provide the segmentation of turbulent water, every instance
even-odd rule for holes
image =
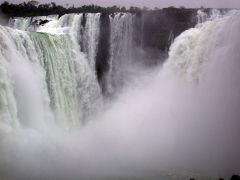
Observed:
[[[0,26],[0,177],[8,180],[23,179],[99,179],[104,178],[185,179],[195,175],[199,179],[205,176],[228,176],[234,173],[240,172],[239,165],[240,156],[239,131],[240,84],[239,77],[240,40],[238,34],[240,26],[240,11],[231,11],[223,14],[216,11],[210,16],[200,11],[197,26],[184,32],[175,39],[169,50],[169,56],[165,63],[161,66],[145,70],[136,64],[134,54],[135,50],[133,36],[134,15],[121,13],[109,16],[109,46],[104,57],[99,50],[103,50],[100,42],[103,27],[101,14],[68,14],[60,17],[56,16],[11,19],[8,27]],[[110,103],[104,91],[111,93],[117,92],[119,87],[124,87]],[[49,20],[45,24],[38,26],[39,20]],[[173,41],[172,35],[168,38]],[[100,60],[107,59],[105,63]],[[108,68],[103,68],[102,63]]]
[[[4,119],[8,125],[19,124],[29,125],[33,123],[32,120],[37,118],[36,123],[45,124],[51,122],[44,122],[52,116],[50,109],[52,109],[56,118],[50,118],[50,121],[57,121],[65,127],[67,124],[71,125],[79,124],[84,117],[96,106],[101,97],[99,85],[96,80],[95,72],[88,61],[85,54],[81,53],[77,43],[71,35],[61,36],[56,36],[44,33],[31,33],[15,30],[8,28],[1,27],[1,66],[3,77],[1,77],[2,86],[0,91],[4,94],[1,101],[3,112]]]

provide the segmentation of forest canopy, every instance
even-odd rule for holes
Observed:
[[[8,17],[24,17],[43,16],[57,14],[61,16],[61,15],[71,13],[105,13],[110,14],[116,12],[127,12],[137,14],[141,14],[142,12],[151,11],[159,11],[160,9],[156,7],[154,9],[150,9],[147,7],[140,8],[138,7],[131,7],[127,8],[123,6],[116,6],[116,5],[109,7],[103,7],[96,5],[84,5],[80,7],[75,7],[74,5],[70,6],[67,3],[65,6],[59,5],[55,4],[57,3],[52,2],[48,4],[41,4],[37,1],[32,1],[24,2],[20,4],[12,4],[6,1],[0,5],[0,10]],[[186,9],[183,7],[178,8],[173,7],[169,7],[164,9],[174,11],[182,10],[191,11],[191,9]]]
[[[145,7],[142,9],[138,7],[131,7],[127,9],[126,7],[115,6],[109,7],[103,7],[95,5],[84,5],[80,7],[74,7],[74,5],[73,5],[69,7],[65,7],[52,2],[49,4],[40,4],[36,1],[32,1],[26,2],[19,4],[11,4],[6,1],[0,5],[0,8],[2,12],[3,13],[9,17],[13,17],[20,16],[18,17],[35,16],[41,16],[48,15],[57,14],[61,15],[69,13],[96,13],[100,12],[103,13],[124,12],[138,13],[144,10],[148,10],[149,9]]]

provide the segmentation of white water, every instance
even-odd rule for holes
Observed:
[[[36,31],[37,26],[33,25],[36,23],[40,20],[50,20],[48,21],[56,20],[58,17],[58,15],[50,15],[48,16],[42,16],[34,17],[30,17],[20,18],[22,17],[14,18],[10,18],[9,23],[9,25],[15,29],[23,30],[25,31],[27,30],[32,31]]]
[[[64,128],[69,127],[67,124],[75,125],[81,123],[85,116],[90,113],[100,97],[100,90],[95,77],[95,72],[91,69],[90,65],[85,56],[79,52],[79,47],[76,41],[73,41],[71,35],[61,36],[56,36],[43,33],[31,33],[14,30],[7,28],[1,27],[1,46],[3,49],[1,55],[2,57],[4,76],[3,80],[5,93],[9,94],[6,104],[1,107],[9,109],[8,116],[13,116],[8,121],[16,121],[21,124],[28,124],[33,122],[46,124],[41,121],[58,121]],[[55,120],[48,117],[53,116],[45,109],[51,109],[55,115]]]
[[[127,66],[130,65],[130,61],[132,57],[131,53],[133,50],[133,20],[134,16],[130,14],[126,13],[127,14],[116,13],[113,18],[110,15],[111,32],[111,36],[110,40],[111,44],[110,55],[110,71],[107,78],[108,78],[108,87],[107,87],[109,92],[116,91],[116,90],[121,84],[127,76]]]
[[[85,17],[86,21],[84,26],[82,23],[83,19],[84,19],[83,14],[65,14],[59,18],[56,16],[42,16],[30,18],[31,17],[25,18],[16,18],[10,19],[9,26],[17,29],[31,31],[43,32],[53,34],[71,34],[72,40],[75,41],[77,40],[80,46],[81,51],[87,54],[87,58],[91,65],[92,69],[95,69],[95,60],[97,51],[97,47],[99,42],[100,22],[100,13],[93,14],[91,13],[85,13]],[[109,15],[110,21],[110,47],[109,51],[110,57],[109,64],[110,68],[106,78],[108,84],[107,90],[110,94],[118,91],[119,87],[124,86],[126,79],[128,79],[131,74],[131,68],[128,67],[132,65],[133,53],[134,49],[133,40],[133,23],[135,16],[129,13],[115,13],[114,16]],[[49,22],[41,26],[37,26],[35,22],[39,20],[49,20]]]
[[[82,119],[82,113],[92,109],[92,105],[97,102],[99,92],[94,73],[89,62],[84,54],[80,53],[73,33],[65,35],[53,35],[37,33],[30,33],[1,27],[0,31],[1,45],[0,58],[1,89],[0,103],[1,107],[0,144],[0,174],[10,179],[84,179],[98,177],[111,176],[115,177],[157,175],[156,180],[164,172],[170,173],[167,178],[174,178],[173,172],[192,174],[228,175],[239,172],[239,125],[240,89],[239,52],[240,42],[238,30],[240,26],[240,14],[237,10],[224,15],[210,19],[194,28],[182,33],[174,42],[170,49],[169,58],[163,66],[145,77],[139,82],[127,87],[122,95],[98,114],[87,126],[78,129],[75,124]],[[69,132],[57,129],[58,124],[68,128],[73,126],[77,128]],[[50,123],[55,120],[59,123]]]

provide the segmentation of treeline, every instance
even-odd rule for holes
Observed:
[[[143,11],[148,10],[146,7],[142,9],[138,7],[131,7],[127,9],[126,7],[113,6],[111,7],[103,7],[95,5],[86,5],[79,7],[73,7],[75,6],[68,7],[64,7],[53,2],[49,4],[40,4],[36,1],[30,1],[26,3],[26,2],[19,4],[11,4],[6,1],[0,5],[0,8],[2,12],[3,13],[9,17],[13,17],[20,16],[18,17],[35,16],[41,16],[48,15],[57,14],[61,15],[69,13],[99,13],[97,12],[105,13],[122,12],[139,13]]]
[[[127,12],[135,14],[140,14],[144,12],[160,11],[160,9],[156,7],[154,9],[150,9],[146,7],[141,8],[137,7],[133,7],[127,8],[123,6],[102,7],[97,5],[86,5],[79,7],[70,6],[66,4],[66,8],[53,2],[49,4],[41,4],[40,5],[38,1],[33,0],[28,2],[24,2],[20,4],[12,4],[6,1],[0,5],[0,11],[9,17],[24,17],[43,16],[57,14],[61,16],[61,15],[71,13],[105,13],[110,14],[116,12]],[[192,9],[186,9],[183,7],[177,8],[173,7],[170,7],[162,9],[164,10],[174,12],[183,10],[187,12],[192,11]]]

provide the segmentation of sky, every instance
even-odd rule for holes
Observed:
[[[160,7],[158,8],[173,6],[177,7],[181,6],[188,7],[198,7],[205,6],[203,7],[224,8],[240,8],[240,0],[37,0],[41,3],[45,3],[54,2],[58,4],[64,4],[68,3],[70,5],[74,4],[75,6],[79,6],[87,4],[95,4],[103,6],[114,6],[112,5],[125,6],[127,7],[132,6],[137,6],[141,7],[145,6],[150,7]],[[24,0],[8,0],[8,2],[15,3],[19,3],[24,2]],[[4,2],[6,0],[0,0],[0,2]],[[30,0],[25,0],[25,1],[29,1]]]

